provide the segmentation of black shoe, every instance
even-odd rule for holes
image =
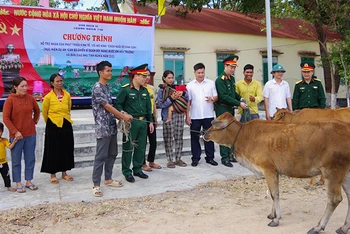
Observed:
[[[230,163],[231,162],[237,163],[237,159],[236,161],[235,156],[232,152],[232,154],[230,154],[229,159]]]
[[[135,182],[135,181],[134,177],[130,174],[131,175],[126,175],[125,177],[126,181],[130,182],[131,183]]]
[[[193,162],[192,160],[191,166],[196,167],[198,165],[198,161],[194,160]]]
[[[237,160],[234,158],[230,159],[230,162],[237,163]]]
[[[229,161],[224,161],[226,162],[222,162],[222,164],[228,167],[233,167],[232,163]]]
[[[147,175],[141,171],[142,172],[136,173],[134,173],[134,176],[137,176],[141,178],[146,179],[148,178],[148,175]]]
[[[213,160],[211,160],[205,162],[214,166],[217,166],[218,164],[215,160],[211,159]]]

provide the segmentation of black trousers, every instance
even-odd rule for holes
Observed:
[[[5,187],[9,188],[10,186],[11,188],[11,182],[10,178],[9,169],[8,163],[5,163],[0,165],[1,169],[0,167],[0,172],[4,181],[5,185]]]
[[[149,149],[147,159],[148,162],[154,162],[155,158],[155,154],[157,146],[156,128],[155,127],[153,133],[150,133],[149,125],[148,124],[147,133],[149,144]],[[144,160],[144,164],[146,163]]]
[[[212,122],[214,118],[206,118],[204,119],[191,119],[191,124],[190,128],[191,132],[191,143],[192,161],[198,161],[201,159],[201,155],[202,151],[200,143],[200,132],[202,127],[204,131],[208,129],[212,126],[211,122]],[[204,141],[205,151],[206,156],[205,158],[206,162],[214,159],[214,142],[210,141],[208,142]]]

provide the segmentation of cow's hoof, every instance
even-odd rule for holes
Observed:
[[[277,227],[279,224],[278,220],[277,222],[273,221],[272,221],[267,225],[270,227]]]
[[[314,186],[305,186],[304,189],[308,191],[312,191],[316,189],[316,187]]]
[[[346,234],[346,232],[345,232],[340,228],[336,230],[336,233],[339,234]]]
[[[306,233],[309,234],[319,234],[319,232],[317,231],[313,228],[311,229]]]
[[[273,214],[269,214],[267,217],[268,219],[273,220],[275,218],[276,218]]]

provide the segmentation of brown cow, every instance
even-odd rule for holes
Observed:
[[[318,225],[308,231],[308,234],[317,234],[324,229],[337,205],[342,201],[341,188],[342,186],[348,198],[348,212],[345,223],[342,227],[337,230],[337,233],[346,234],[350,227],[350,175],[349,171],[350,167],[350,125],[339,121],[319,121],[300,123],[285,123],[272,121],[256,120],[243,124],[238,121],[229,113],[224,113],[216,119],[212,121],[212,127],[205,132],[204,139],[207,141],[213,141],[221,145],[231,147],[234,143],[234,149],[237,161],[242,165],[254,172],[258,176],[264,176],[266,180],[273,202],[272,213],[267,216],[271,221],[268,226],[278,226],[281,215],[279,200],[279,188],[278,175],[283,174],[290,177],[303,178],[307,178],[318,175],[322,173],[325,177],[328,199],[326,210]]]
[[[317,109],[307,108],[291,112],[284,108],[280,109],[277,108],[277,113],[276,111],[273,117],[273,120],[277,120],[285,122],[301,122],[317,120],[337,120],[350,123],[350,108],[330,109]],[[314,186],[316,183],[315,177],[312,177],[310,181],[310,186]],[[324,179],[322,173],[320,180],[317,184],[324,185]]]
[[[328,109],[318,109],[306,108],[299,111],[292,112],[290,112],[286,109],[277,109],[277,111],[274,115],[273,118],[274,120],[278,120],[286,122],[294,122],[318,120],[337,120],[345,122],[350,122],[350,108]]]

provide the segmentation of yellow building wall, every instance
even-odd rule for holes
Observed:
[[[259,51],[266,51],[267,46],[266,37],[243,34],[222,33],[214,32],[165,29],[164,29],[155,28],[155,65],[154,70],[156,73],[154,82],[156,86],[162,82],[161,78],[164,70],[163,55],[163,51],[160,47],[173,47],[190,48],[185,52],[184,71],[185,82],[188,82],[194,79],[193,66],[197,63],[202,62],[206,67],[206,76],[214,81],[217,75],[216,50],[238,50],[237,56],[239,56],[238,65],[235,73],[236,81],[243,79],[243,69],[244,65],[249,63],[255,66],[254,80],[255,79],[263,83],[263,69],[262,56]],[[274,37],[272,40],[273,49],[283,53],[278,56],[278,63],[284,66],[286,71],[284,78],[290,85],[291,91],[293,94],[295,82],[301,79],[301,74],[300,67],[301,57],[297,52],[304,51],[310,51],[320,55],[319,46],[316,41],[281,38]],[[320,57],[316,57],[315,62],[316,66],[315,73],[324,85],[323,71],[320,65]],[[338,97],[345,97],[344,87],[341,87]]]

